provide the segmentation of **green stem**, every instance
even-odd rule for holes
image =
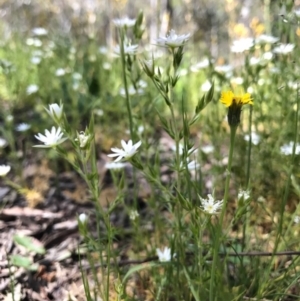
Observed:
[[[217,228],[215,239],[213,258],[211,273],[210,286],[209,300],[214,301],[215,296],[214,295],[215,290],[216,292],[215,285],[215,280],[216,268],[218,259],[218,255],[220,246],[220,238],[222,235],[222,230],[223,222],[225,214],[227,208],[229,188],[230,181],[231,175],[231,170],[233,155],[235,135],[236,134],[237,126],[231,126],[230,129],[230,146],[228,163],[227,167],[227,171],[224,196],[222,209],[219,222],[219,226]]]
[[[220,229],[222,229],[222,225],[225,214],[227,208],[228,196],[229,190],[229,186],[231,175],[231,171],[233,155],[234,145],[235,138],[237,127],[238,126],[234,126],[230,127],[230,143],[229,158],[228,162],[226,179],[225,186],[225,190],[224,194],[223,205],[220,218]]]
[[[133,120],[132,114],[132,110],[131,103],[128,91],[128,86],[126,74],[126,66],[124,48],[124,32],[122,28],[120,31],[120,48],[121,54],[122,74],[123,78],[125,93],[126,100],[126,104],[129,120],[129,126],[131,139],[134,140],[134,136],[133,138],[134,133]]]
[[[14,182],[10,180],[7,178],[5,180],[5,184],[9,186],[19,192],[22,191],[22,187]]]
[[[250,180],[250,175],[251,159],[252,141],[251,129],[252,127],[252,114],[253,110],[252,106],[250,106],[249,121],[249,126],[248,130],[249,136],[249,141],[247,153],[247,162],[246,179],[246,190],[250,189],[249,188]]]
[[[246,177],[246,188],[247,192],[249,190],[250,180],[250,174],[251,160],[252,140],[252,134],[251,130],[252,126],[252,114],[253,110],[252,106],[250,106],[249,121],[249,125],[248,129],[249,139],[247,154],[247,158]],[[242,244],[241,242],[242,248],[242,252],[245,248],[246,242],[246,232],[248,223],[248,219],[249,215],[248,212],[245,216],[245,222],[243,223]]]

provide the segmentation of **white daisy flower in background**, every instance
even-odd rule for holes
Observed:
[[[0,165],[0,176],[2,176],[2,177],[7,175],[11,169],[12,168],[8,165]]]
[[[273,56],[273,53],[269,51],[265,52],[264,52],[262,56],[263,60],[268,61],[272,60]]]
[[[26,41],[26,43],[28,46],[41,47],[43,43],[42,42],[42,41],[36,38],[28,38]]]
[[[32,31],[33,34],[37,36],[44,36],[48,34],[48,32],[45,28],[39,27],[35,28],[33,28]]]
[[[129,216],[130,220],[134,221],[135,220],[139,217],[139,214],[137,210],[131,210]]]
[[[112,157],[116,157],[118,158],[114,161],[116,162],[120,161],[124,158],[125,160],[130,158],[133,157],[136,153],[138,148],[140,147],[142,142],[140,141],[134,144],[133,144],[132,140],[129,140],[127,144],[124,140],[121,140],[121,142],[123,149],[115,148],[111,148],[111,150],[116,154],[110,154],[107,156]]]
[[[248,200],[250,197],[250,192],[247,190],[239,190],[238,195],[238,200],[243,200],[244,202]]]
[[[31,128],[31,125],[26,123],[21,123],[16,126],[16,130],[20,132],[24,132]]]
[[[187,164],[188,171],[189,170],[191,171],[199,169],[201,165],[197,161],[193,160],[191,161]]]
[[[58,77],[64,76],[66,73],[65,69],[61,68],[60,68],[55,71],[55,75]]]
[[[97,60],[97,56],[95,55],[90,55],[88,58],[89,61],[91,62],[95,62]]]
[[[141,134],[144,132],[145,128],[143,125],[139,125],[137,131],[140,135]]]
[[[251,57],[249,61],[249,63],[252,67],[253,66],[260,64],[262,60],[260,58],[256,57]]]
[[[45,131],[45,135],[38,133],[38,135],[35,135],[36,139],[37,139],[44,143],[44,145],[36,145],[33,147],[45,148],[49,148],[54,147],[62,143],[69,138],[63,137],[63,132],[62,132],[60,127],[57,128],[57,129],[53,126],[51,130],[51,133],[50,131],[46,129]]]
[[[1,137],[0,138],[0,148],[4,148],[7,144],[7,140]]]
[[[113,22],[116,27],[133,27],[135,25],[136,21],[136,19],[131,19],[127,17],[125,17],[121,19],[113,19]]]
[[[299,224],[300,222],[300,216],[296,216],[298,215],[295,216],[293,221],[295,222],[293,223]]]
[[[14,116],[10,114],[8,115],[7,115],[5,119],[7,123],[12,123],[13,119],[14,121]]]
[[[247,88],[247,93],[253,94],[254,92],[254,88],[250,86]]]
[[[45,108],[45,109],[53,120],[56,121],[60,121],[62,117],[63,113],[63,105],[59,105],[56,103],[54,103],[49,105],[49,109]]]
[[[191,147],[191,148],[187,150],[187,156],[189,156],[197,150],[197,148]],[[184,146],[181,142],[179,145],[179,154],[182,155],[184,151]],[[172,145],[171,149],[175,152],[176,152],[176,145],[174,145],[176,144]]]
[[[87,220],[88,220],[88,216],[84,213],[81,213],[78,217],[79,222],[82,224],[86,224]]]
[[[251,139],[252,144],[257,145],[259,144],[260,140],[260,136],[255,132],[251,132]],[[248,134],[247,133],[244,137],[245,142],[246,141],[250,141],[250,135]]]
[[[200,168],[201,164],[194,160],[190,161],[188,160],[189,162],[187,164],[187,169],[190,171],[194,171]],[[186,165],[184,162],[180,162],[180,167],[181,169],[185,169]]]
[[[279,45],[280,46],[274,48],[273,51],[274,53],[281,54],[285,55],[292,52],[295,46],[294,44],[283,44]]]
[[[204,152],[206,154],[212,153],[214,150],[214,146],[212,145],[204,145],[206,146],[201,147],[202,152]]]
[[[295,90],[298,89],[299,84],[297,83],[299,82],[289,81],[288,80],[287,85],[288,87]]]
[[[208,194],[207,197],[208,197],[207,199],[203,199],[203,198],[199,196],[202,206],[202,210],[211,215],[219,213],[219,211],[222,207],[223,203],[223,200],[219,201],[214,199],[212,195],[210,194]]]
[[[225,74],[227,78],[231,77],[233,73],[233,67],[230,65],[218,65],[220,66],[215,66],[215,71],[222,74]]]
[[[269,69],[270,73],[275,74],[280,74],[280,69],[277,67],[270,67]]]
[[[141,95],[145,92],[144,91],[142,88],[138,88],[137,91],[133,85],[130,85],[128,88],[128,94],[132,96],[133,95]],[[126,97],[126,93],[125,88],[121,87],[119,93],[122,97]]]
[[[171,249],[167,247],[165,247],[162,252],[158,247],[156,250],[157,255],[160,262],[167,262],[171,261]]]
[[[99,53],[103,54],[107,54],[108,52],[108,48],[105,46],[100,46],[98,50],[99,52]]]
[[[96,115],[100,117],[104,115],[104,111],[101,109],[94,109],[94,111],[93,111],[95,115]]]
[[[36,93],[39,89],[39,86],[38,86],[34,84],[30,85],[26,88],[26,94],[29,95]]]
[[[260,195],[257,199],[258,202],[262,203],[266,202],[266,201],[265,197],[261,196]]]
[[[279,41],[279,38],[272,36],[263,34],[259,36],[255,39],[255,43],[258,44],[273,44]]]
[[[172,29],[167,35],[166,37],[159,37],[156,41],[157,44],[161,46],[165,46],[167,47],[174,48],[182,46],[187,42],[190,37],[190,34],[177,35],[175,31],[175,30]]]
[[[293,151],[293,147],[294,143],[292,142],[287,143],[289,144],[285,144],[282,146],[280,148],[281,153],[285,155],[292,155]],[[295,154],[300,154],[300,145],[298,144],[296,145]]]
[[[137,54],[136,53],[138,49],[138,45],[124,45],[124,54],[131,55]],[[119,55],[121,54],[121,49],[119,45],[117,45],[116,47],[115,45],[114,52]]]
[[[73,80],[78,81],[82,80],[82,75],[80,73],[76,72],[75,71],[72,75]]]
[[[233,41],[231,48],[230,46],[231,52],[236,53],[242,53],[249,50],[254,46],[254,42],[253,38],[244,38],[242,39]]]
[[[113,67],[112,66],[109,62],[104,62],[102,65],[103,69],[105,70],[109,70]]]
[[[201,61],[191,66],[190,69],[193,72],[197,72],[202,69],[207,68],[209,66],[210,62],[208,58],[206,58]]]
[[[178,72],[178,76],[183,77],[187,75],[188,74],[188,70],[186,69],[180,69]]]
[[[35,65],[38,65],[41,61],[41,57],[37,56],[32,56],[30,60],[31,63]]]
[[[141,79],[137,82],[137,86],[139,86],[141,88],[146,88],[148,86],[147,82]]]
[[[36,49],[32,51],[32,55],[35,56],[43,57],[45,55],[44,51],[43,51],[40,49]]]
[[[210,89],[212,85],[212,83],[208,80],[207,80],[202,84],[201,89],[203,92],[208,92]]]
[[[230,80],[231,84],[238,85],[242,85],[244,81],[245,80],[241,77],[234,77]]]

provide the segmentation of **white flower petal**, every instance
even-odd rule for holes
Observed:
[[[117,162],[123,159],[121,158],[127,159],[131,158],[137,151],[137,150],[141,144],[141,141],[140,141],[133,145],[132,139],[131,141],[130,139],[127,143],[123,140],[121,140],[121,144],[123,148],[124,149],[115,148],[111,148],[111,152],[112,151],[116,154],[110,154],[107,156],[112,157],[120,156],[114,161]]]

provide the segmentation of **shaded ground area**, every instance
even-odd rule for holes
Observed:
[[[82,240],[78,232],[77,215],[81,212],[92,212],[92,206],[83,195],[77,197],[85,203],[81,204],[75,202],[70,196],[76,189],[76,175],[71,173],[59,177],[59,187],[49,187],[43,202],[35,208],[30,208],[23,197],[15,193],[15,191],[6,187],[0,187],[1,199],[8,202],[1,212],[0,219],[0,300],[83,300],[83,291],[81,283],[77,251]],[[34,239],[36,244],[44,246],[46,250],[46,255],[36,255],[14,243],[13,236],[22,234]],[[14,266],[9,266],[8,255],[15,254],[27,256],[34,262],[39,264],[38,270],[31,272],[23,268],[18,268]],[[14,289],[15,295],[13,299],[11,283],[15,285]]]
[[[2,208],[0,212],[0,300],[8,301],[29,300],[35,301],[58,300],[85,300],[80,267],[80,256],[82,268],[89,273],[89,265],[84,254],[78,255],[79,246],[82,246],[83,240],[78,231],[78,223],[77,218],[80,213],[86,213],[89,217],[89,229],[96,231],[95,226],[95,212],[93,203],[89,200],[89,196],[86,186],[76,173],[71,171],[55,174],[53,166],[49,166],[49,161],[43,160],[39,162],[28,163],[22,172],[22,176],[25,180],[25,186],[31,188],[21,189],[19,194],[3,180],[0,184],[0,197]],[[104,207],[117,196],[117,190],[113,185],[110,171],[104,166],[108,158],[104,155],[98,160],[98,168],[103,188],[99,202]],[[148,219],[151,212],[147,206],[147,199],[151,193],[155,193],[147,182],[142,176],[138,174],[138,204],[139,214],[144,217],[148,216],[147,231],[152,231]],[[171,182],[174,175],[167,163],[172,147],[172,141],[163,137],[160,142],[167,151],[168,155],[162,155],[162,182],[166,184]],[[25,235],[32,238],[34,245],[42,246],[47,250],[43,256],[30,251],[14,242],[14,235]],[[130,237],[130,223],[128,215],[123,208],[118,208],[116,213],[111,214],[111,223],[118,228],[127,229]],[[13,266],[9,260],[11,255],[19,255],[27,257],[34,263],[38,263],[39,267],[34,271],[29,271],[25,268]],[[126,188],[125,202],[131,202],[131,190],[133,186],[132,167],[128,163],[125,167]],[[129,259],[125,251],[120,256],[124,260]],[[9,177],[18,183],[19,179],[15,179],[12,172]],[[137,289],[139,284],[135,283]]]

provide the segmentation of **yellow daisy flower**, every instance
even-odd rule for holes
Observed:
[[[244,105],[248,104],[253,105],[253,101],[250,94],[248,93],[243,94],[239,95],[235,95],[232,91],[228,91],[222,92],[220,100],[227,108],[228,106],[228,122],[230,126],[232,126],[237,127],[240,122],[240,117],[243,104]]]
[[[235,106],[233,105],[241,106],[246,104],[250,104],[253,105],[253,102],[250,94],[248,93],[246,93],[242,95],[236,95],[231,91],[224,91],[226,92],[222,92],[220,100],[226,107]]]

